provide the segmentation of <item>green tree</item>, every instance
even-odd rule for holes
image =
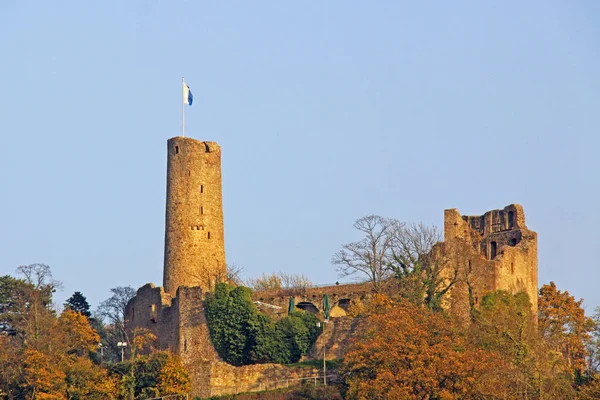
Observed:
[[[65,309],[69,309],[75,312],[77,312],[89,318],[91,317],[90,306],[85,296],[81,292],[76,291],[64,304]]]
[[[245,287],[235,287],[222,283],[217,285],[214,293],[207,296],[206,301],[206,316],[212,341],[219,355],[230,364],[239,365],[270,362],[285,363],[295,362],[303,355],[307,353],[320,332],[316,326],[317,318],[310,314],[300,311],[281,319],[275,323],[269,316],[260,313],[252,301],[252,291]]]
[[[303,355],[307,354],[311,347],[314,343],[320,332],[316,325],[319,320],[313,315],[303,311],[297,311],[276,322],[276,331],[287,345],[289,356],[287,363],[297,362]]]
[[[496,291],[484,296],[478,309],[474,310],[473,323],[470,329],[471,344],[484,350],[497,352],[504,362],[491,372],[503,386],[506,398],[514,399],[529,398],[575,398],[573,374],[565,358],[555,347],[540,334],[536,321],[537,316],[532,314],[529,298],[524,292],[513,295],[504,291]]]

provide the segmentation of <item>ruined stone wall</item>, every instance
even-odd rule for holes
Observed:
[[[163,350],[168,350],[180,355],[192,382],[192,395],[206,397],[217,394],[231,394],[238,390],[257,390],[268,386],[270,382],[318,375],[318,371],[311,368],[292,368],[277,364],[261,364],[236,367],[224,362],[218,355],[211,340],[204,310],[204,293],[202,288],[181,286],[173,298],[160,287],[148,284],[139,289],[136,295],[126,307],[126,328],[131,331],[138,327],[148,328],[158,337],[158,347]]]
[[[471,305],[477,305],[485,294],[497,290],[505,290],[511,293],[525,292],[529,295],[533,311],[537,313],[537,293],[538,289],[537,272],[537,234],[526,227],[523,209],[520,205],[514,204],[501,209],[489,211],[480,216],[461,216],[456,209],[445,210],[444,227],[444,246],[457,248],[462,246],[467,248],[466,261],[459,267],[459,279],[448,297],[448,307],[458,314],[464,314]]]
[[[129,302],[126,308],[125,320],[129,329],[140,328],[145,328],[151,331],[158,339],[158,346],[162,349],[167,349],[176,350],[178,337],[177,322],[178,318],[177,311],[177,307],[172,307],[172,299],[170,295],[164,291],[162,287],[156,287],[150,283],[138,289],[136,296]]]
[[[166,292],[174,296],[179,286],[198,286],[207,291],[213,290],[216,280],[225,276],[225,261],[221,174],[221,150],[217,143],[200,141],[184,137],[175,137],[168,140],[166,215],[164,266],[164,287]]]

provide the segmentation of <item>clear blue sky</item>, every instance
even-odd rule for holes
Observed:
[[[227,262],[243,265],[246,278],[274,271],[303,273],[319,284],[338,280],[330,259],[342,244],[359,238],[351,226],[358,217],[373,214],[443,226],[443,209],[456,207],[464,214],[478,214],[513,203],[524,205],[528,226],[539,233],[539,283],[555,281],[560,288],[585,299],[588,312],[600,304],[599,279],[600,175],[600,1],[466,2],[262,2],[140,1],[105,0],[96,2],[4,0],[0,2],[0,80],[1,184],[0,274],[14,274],[18,264],[47,263],[65,288],[56,297],[60,304],[75,291],[82,291],[94,307],[116,286],[162,283],[166,157],[166,139],[180,134],[181,76],[185,76],[196,100],[186,113],[186,132],[196,139],[217,141],[222,145]]]

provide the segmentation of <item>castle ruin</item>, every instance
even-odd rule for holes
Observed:
[[[226,280],[221,178],[221,150],[218,144],[184,137],[174,137],[167,141],[167,182],[163,287],[157,287],[150,283],[138,289],[137,294],[127,305],[125,321],[127,329],[146,328],[156,335],[159,349],[169,350],[180,356],[192,380],[192,395],[206,396],[233,393],[235,385],[258,390],[264,382],[318,374],[318,370],[292,368],[274,364],[261,364],[238,367],[231,366],[220,359],[210,339],[204,311],[204,295],[213,290],[216,282]],[[439,244],[440,251],[463,257],[457,280],[444,300],[444,307],[467,319],[470,308],[476,306],[486,293],[496,290],[505,290],[511,293],[525,292],[529,295],[533,310],[537,312],[537,234],[526,227],[522,206],[514,204],[499,210],[490,211],[480,216],[463,216],[455,209],[444,210],[444,242]],[[254,301],[284,310],[290,297],[294,297],[299,308],[315,313],[320,313],[323,298],[326,292],[333,302],[331,330],[320,338],[316,345],[319,349],[327,340],[327,347],[333,350],[329,358],[338,358],[344,355],[344,347],[352,333],[354,322],[345,316],[350,302],[370,295],[370,285],[339,285],[288,292],[255,292]]]
[[[526,227],[523,207],[515,203],[502,209],[489,211],[480,216],[462,216],[457,209],[447,209],[444,213],[444,245],[451,247],[465,249],[466,264],[461,268],[458,282],[449,294],[449,308],[457,314],[463,314],[473,306],[477,306],[484,295],[492,291],[503,290],[513,294],[524,292],[528,294],[533,312],[537,314],[538,269],[537,260],[537,234]]]

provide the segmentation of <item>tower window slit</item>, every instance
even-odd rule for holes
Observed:
[[[204,208],[202,205],[200,208],[200,213],[203,214],[204,214]]]
[[[178,154],[179,152],[179,146],[175,146],[175,153]]]
[[[203,194],[204,193],[203,189],[203,185],[200,185],[200,193]]]
[[[210,239],[211,238],[211,234],[209,231],[207,234],[207,238]]]

